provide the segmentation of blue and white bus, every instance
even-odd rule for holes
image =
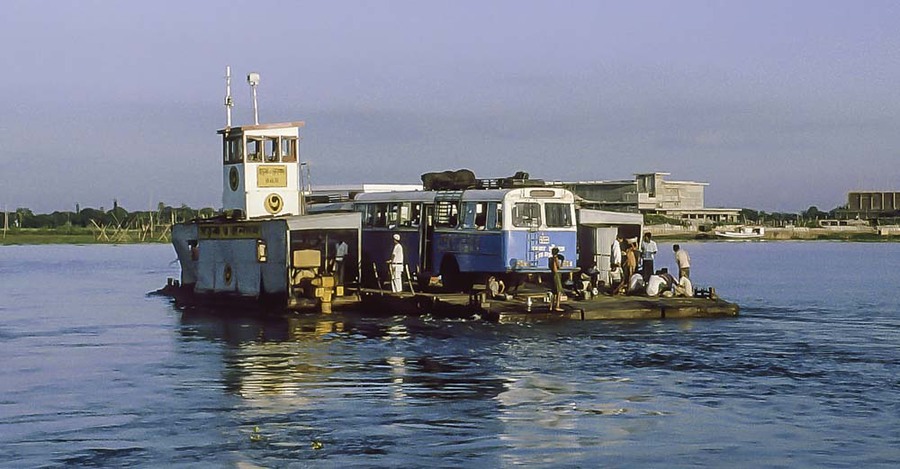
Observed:
[[[400,234],[407,267],[421,282],[439,274],[445,286],[462,291],[492,275],[506,280],[509,285],[519,283],[523,274],[549,272],[549,258],[555,246],[563,256],[562,271],[577,271],[576,253],[577,233],[574,195],[564,188],[529,187],[451,191],[406,191],[358,194],[354,200],[353,209],[362,213],[362,230],[361,283],[368,283],[377,278],[387,279],[386,262],[392,252],[392,234]]]

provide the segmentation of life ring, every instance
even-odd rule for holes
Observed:
[[[232,166],[229,172],[229,184],[232,191],[237,191],[239,185],[240,179],[238,171],[236,167]]]
[[[284,205],[283,200],[279,194],[272,193],[267,196],[264,203],[265,208],[269,213],[274,215],[278,213],[283,209]]]

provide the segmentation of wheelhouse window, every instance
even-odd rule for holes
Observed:
[[[281,161],[286,162],[296,162],[298,155],[298,139],[295,137],[282,137],[280,147]]]
[[[252,162],[262,162],[263,158],[263,140],[259,138],[252,137],[247,139],[247,161]]]
[[[539,203],[529,202],[518,202],[513,207],[512,212],[513,226],[518,227],[539,227],[541,224],[541,208]]]
[[[264,157],[266,162],[279,162],[280,156],[278,146],[279,137],[268,137],[263,141],[263,145]]]
[[[235,137],[233,138],[229,138],[225,140],[223,148],[224,154],[224,164],[230,164],[239,163],[243,161],[243,139],[240,137]]]
[[[548,227],[572,227],[572,213],[570,204],[560,203],[545,203],[546,221]]]

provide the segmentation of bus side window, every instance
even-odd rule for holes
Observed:
[[[448,227],[453,228],[457,226],[459,220],[458,202],[441,201],[437,203],[435,213],[434,225],[440,227]]]
[[[387,226],[391,227],[394,226],[399,226],[400,222],[401,203],[392,203],[387,206]]]
[[[363,225],[369,227],[374,226],[375,216],[374,204],[365,204],[363,205],[359,205],[359,210],[363,215]]]
[[[375,211],[375,221],[374,226],[379,227],[387,227],[387,214],[388,204],[383,203],[379,203],[374,205]]]
[[[419,226],[421,222],[422,204],[418,203],[414,203],[411,205],[410,222],[410,226]]]
[[[399,205],[399,217],[398,224],[402,226],[411,226],[411,205],[409,202],[405,202]]]
[[[485,229],[492,230],[500,230],[502,227],[502,212],[500,204],[493,202],[487,203]]]
[[[459,223],[459,209],[458,204],[450,204],[450,214],[448,218],[448,227],[457,227]]]
[[[467,202],[463,204],[462,215],[462,220],[461,229],[475,229],[475,220],[476,214],[477,204],[473,202]]]
[[[463,205],[462,216],[462,223],[460,228],[464,229],[485,230],[487,225],[488,202],[467,202]]]
[[[474,223],[477,230],[485,230],[487,223],[487,203],[481,202],[476,204],[475,211]]]
[[[572,205],[565,203],[548,203],[545,205],[546,217],[546,222],[548,227],[572,227],[571,211]]]

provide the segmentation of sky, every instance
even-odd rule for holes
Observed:
[[[522,169],[536,178],[566,181],[631,179],[636,172],[668,172],[668,179],[706,182],[706,206],[797,212],[813,206],[826,211],[847,203],[847,191],[900,189],[900,2],[875,0],[745,1],[336,1],[159,1],[151,2],[7,0],[0,21],[0,207],[27,207],[38,213],[117,204],[131,211],[155,208],[158,203],[220,208],[222,191],[221,142],[215,131],[225,126],[225,66],[233,67],[234,125],[252,123],[251,91],[244,80],[248,72],[260,72],[259,106],[260,122],[303,121],[301,159],[309,163],[313,184],[419,183],[421,173],[469,168],[480,177],[503,177]]]

